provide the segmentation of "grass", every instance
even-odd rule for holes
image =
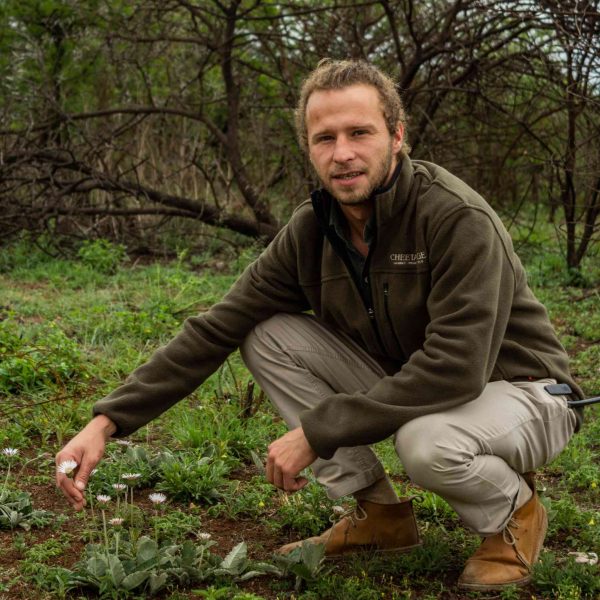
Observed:
[[[111,443],[89,487],[90,509],[73,516],[53,486],[53,455],[88,420],[92,403],[115,386],[158,346],[170,339],[186,316],[203,311],[220,298],[255,252],[249,251],[217,273],[204,270],[202,257],[181,256],[171,263],[131,264],[121,248],[103,242],[84,245],[75,260],[51,258],[23,243],[0,251],[0,448],[18,448],[18,456],[0,455],[0,504],[17,499],[23,515],[0,527],[0,598],[147,597],[154,588],[161,598],[283,599],[484,598],[486,594],[461,594],[454,584],[463,563],[478,543],[443,500],[410,484],[388,439],[376,447],[400,494],[422,496],[415,507],[425,546],[401,557],[365,555],[343,561],[322,563],[318,557],[299,556],[287,565],[273,559],[273,550],[288,541],[317,533],[327,526],[332,503],[315,483],[290,498],[266,483],[256,461],[286,428],[258,392],[250,411],[243,403],[250,378],[237,353],[190,397],[134,435],[130,447]],[[600,547],[600,420],[594,407],[587,411],[586,425],[559,457],[539,474],[551,520],[546,546],[532,585],[525,590],[508,588],[495,598],[598,598],[597,567],[576,563],[569,551],[597,552]],[[572,368],[587,394],[600,394],[600,296],[597,289],[567,286],[556,255],[544,254],[544,236],[530,237],[522,250],[535,293],[545,304],[572,361]],[[588,282],[600,281],[596,263],[589,260],[583,273]],[[168,497],[164,504],[151,504],[148,495],[160,491]],[[95,498],[101,494],[112,496],[105,506]],[[126,473],[140,473],[135,481],[122,478]],[[125,493],[114,489],[115,482],[127,485]],[[108,525],[115,518],[124,520],[120,525]]]

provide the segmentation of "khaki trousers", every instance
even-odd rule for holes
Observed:
[[[542,387],[556,381],[548,379],[534,382],[514,382],[500,381],[489,383],[478,398],[461,406],[431,415],[416,418],[401,427],[395,435],[395,448],[407,474],[414,483],[443,497],[454,509],[467,527],[482,535],[492,535],[504,529],[513,512],[529,498],[531,492],[520,474],[537,469],[552,460],[567,444],[574,431],[576,419],[564,396],[550,396]],[[257,326],[242,345],[241,352],[246,365],[291,429],[300,426],[299,413],[318,404],[334,394],[369,390],[385,373],[374,359],[345,335],[333,331],[308,315],[279,314]],[[340,447],[330,460],[318,459],[312,466],[316,479],[326,487],[329,497],[333,499],[359,491],[387,475],[371,447]]]

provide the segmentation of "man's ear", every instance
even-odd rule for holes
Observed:
[[[392,150],[394,154],[397,154],[400,150],[402,146],[404,135],[404,125],[399,122],[397,126],[396,130],[392,137],[393,139]]]

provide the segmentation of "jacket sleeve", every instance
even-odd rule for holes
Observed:
[[[438,412],[471,401],[481,394],[493,370],[509,319],[516,282],[512,262],[512,243],[501,223],[477,207],[463,206],[447,216],[432,234],[429,243],[429,255],[431,267],[431,289],[426,303],[430,319],[426,328],[424,346],[412,354],[399,372],[381,379],[367,393],[337,394],[324,400],[315,408],[302,413],[301,422],[309,443],[321,458],[330,458],[338,447],[375,443],[387,437],[416,416]]]
[[[222,364],[229,354],[236,349],[255,325],[278,312],[300,312],[307,309],[306,300],[298,283],[296,246],[291,227],[288,223],[256,261],[245,270],[224,298],[206,313],[186,320],[180,333],[165,346],[157,350],[146,363],[135,370],[120,387],[94,405],[93,414],[106,414],[117,426],[116,436],[128,435],[156,417],[193,391]]]

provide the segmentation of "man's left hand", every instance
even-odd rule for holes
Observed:
[[[313,463],[319,457],[309,445],[302,428],[298,427],[279,438],[269,445],[266,470],[267,479],[275,486],[288,492],[294,492],[303,488],[308,482],[307,478],[297,476],[303,469]]]

